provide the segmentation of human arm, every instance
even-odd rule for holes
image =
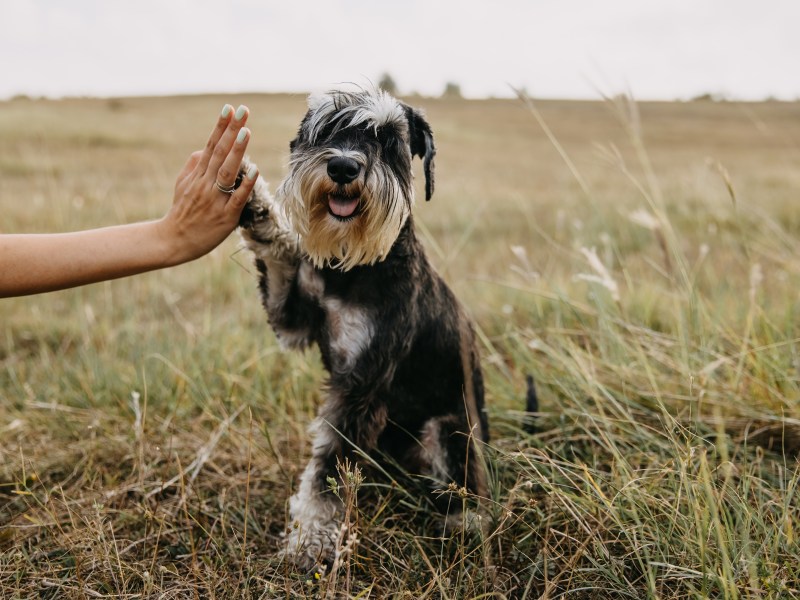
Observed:
[[[249,113],[244,106],[235,112],[226,104],[204,150],[192,154],[177,178],[172,206],[165,216],[157,220],[76,232],[48,234],[0,234],[0,297],[16,296],[57,290],[122,277],[188,262],[205,254],[222,242],[237,225],[241,211],[255,183],[257,172],[254,168],[243,178],[239,188],[231,195],[216,188],[216,181],[225,186],[233,184],[250,138],[249,130],[244,127]]]

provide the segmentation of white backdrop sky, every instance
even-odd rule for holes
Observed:
[[[598,98],[600,91],[607,94],[629,91],[638,99],[688,98],[707,92],[736,99],[800,98],[800,0],[404,0],[281,0],[0,0],[0,98],[16,95],[140,95],[209,92],[271,91],[299,92],[322,89],[341,82],[376,83],[384,71],[391,74],[402,93],[440,94],[448,80],[459,84],[465,96],[510,96],[512,84],[538,97]]]

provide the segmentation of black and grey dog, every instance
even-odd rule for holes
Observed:
[[[479,445],[488,440],[488,426],[483,406],[483,382],[473,328],[455,296],[431,266],[416,235],[411,212],[414,201],[412,157],[423,158],[426,200],[433,194],[435,149],[431,129],[421,113],[381,91],[336,91],[309,97],[309,109],[290,148],[289,172],[273,199],[260,179],[242,216],[241,231],[247,247],[255,254],[262,300],[271,325],[283,346],[302,349],[316,342],[329,375],[324,391],[325,400],[312,427],[313,455],[290,502],[291,524],[285,551],[303,569],[333,559],[341,524],[342,502],[329,490],[328,477],[337,477],[337,464],[347,458],[353,463],[391,462],[430,481],[430,489],[442,489],[453,483],[478,495],[486,494],[486,478]]]

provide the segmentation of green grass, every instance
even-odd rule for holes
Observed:
[[[0,316],[0,598],[233,598],[800,598],[798,462],[800,447],[800,219],[795,204],[800,181],[800,104],[658,103],[481,101],[410,99],[426,109],[437,139],[437,190],[432,202],[417,205],[415,213],[432,260],[476,318],[480,332],[492,435],[486,454],[491,474],[490,498],[480,499],[479,524],[443,538],[425,500],[386,482],[354,481],[340,491],[348,510],[347,551],[331,575],[316,583],[293,571],[279,555],[289,497],[310,451],[305,429],[314,414],[324,373],[316,353],[281,353],[259,305],[251,262],[233,238],[205,258],[175,269],[38,297],[2,300]],[[174,176],[190,151],[202,146],[214,116],[227,97],[43,101],[17,100],[0,104],[0,210],[2,231],[60,231],[158,217],[169,203]],[[287,145],[305,108],[300,96],[247,96],[253,133],[251,154],[273,186],[282,175]],[[535,375],[542,405],[535,435],[522,431],[525,374]],[[476,503],[454,489],[452,502]]]

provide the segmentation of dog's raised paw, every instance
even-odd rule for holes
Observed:
[[[244,229],[253,230],[257,228],[259,224],[268,220],[269,216],[269,209],[255,202],[248,201],[245,205],[240,216],[238,226]]]
[[[265,183],[260,175],[244,207],[240,216],[238,226],[244,229],[252,229],[269,218],[269,204],[271,200]],[[234,186],[239,187],[248,170],[255,165],[249,159],[245,158],[240,166]]]
[[[269,191],[267,182],[259,175],[253,189],[241,213],[238,225],[244,239],[249,242],[262,246],[271,244],[277,239],[281,237],[283,232],[289,227],[281,221],[278,209],[272,196]],[[250,168],[251,162],[245,159],[242,164],[239,175],[241,177],[243,172]]]

